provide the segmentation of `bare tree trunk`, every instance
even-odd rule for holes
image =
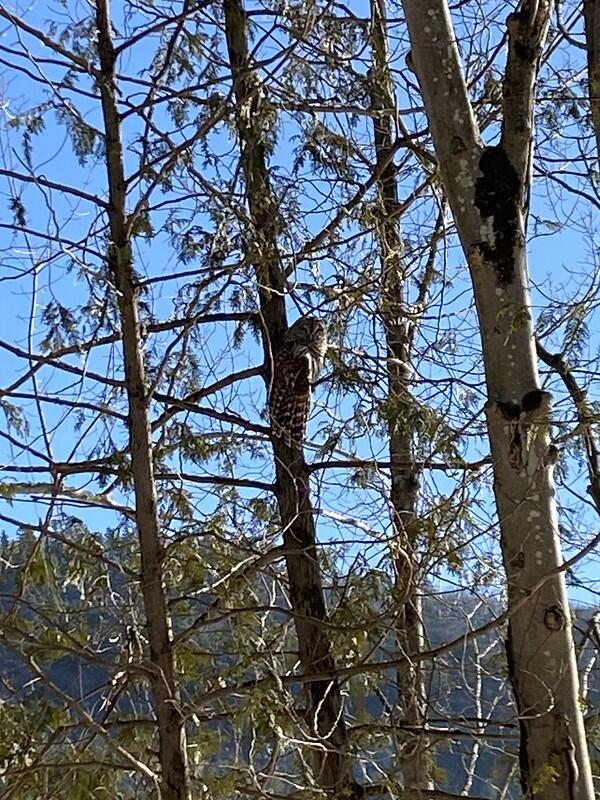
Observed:
[[[406,661],[397,671],[398,701],[403,721],[416,729],[425,728],[426,706],[422,662],[411,657],[424,649],[421,601],[419,590],[420,576],[417,572],[416,506],[419,484],[419,471],[414,463],[412,420],[415,405],[411,392],[411,372],[410,365],[414,325],[409,318],[403,296],[405,277],[403,266],[403,249],[398,211],[398,194],[395,165],[389,157],[394,139],[392,111],[395,107],[394,88],[389,68],[385,0],[371,0],[372,59],[370,76],[372,109],[380,111],[380,116],[373,116],[373,123],[376,158],[379,163],[388,162],[377,183],[381,212],[377,232],[381,255],[380,308],[386,336],[389,407],[396,409],[396,413],[390,413],[388,427],[391,474],[390,503],[397,544],[395,560],[396,574],[396,591],[400,604],[395,631],[398,656]],[[420,789],[434,789],[429,776],[431,765],[427,752],[428,742],[426,735],[415,735],[414,742],[406,743],[401,762],[405,789],[414,791],[416,799],[421,796]]]
[[[597,149],[596,157],[600,159],[600,4],[599,0],[584,0],[583,9],[588,66],[588,81],[591,116],[595,132]]]
[[[510,618],[507,646],[509,668],[518,708],[521,732],[521,778],[525,797],[547,800],[593,800],[593,788],[578,691],[578,676],[562,565],[548,432],[551,397],[539,388],[531,314],[525,240],[533,134],[533,108],[539,61],[553,3],[543,0],[525,0],[508,19],[509,50],[504,83],[504,112],[500,144],[483,146],[470,103],[446,0],[402,0],[412,46],[412,59],[418,76],[442,177],[470,269],[480,325],[488,395],[486,409],[495,476],[495,493],[500,524],[502,550],[507,577]]]
[[[162,773],[161,800],[189,800],[189,782],[184,721],[180,709],[179,686],[175,670],[170,621],[168,616],[162,566],[162,549],[153,466],[152,443],[148,408],[149,398],[145,375],[139,317],[139,286],[132,262],[132,254],[126,208],[125,180],[119,115],[116,102],[115,53],[111,37],[108,0],[96,0],[96,19],[101,76],[99,81],[105,130],[105,140],[110,208],[109,213],[110,242],[108,254],[109,272],[117,293],[122,334],[125,378],[129,410],[129,438],[136,508],[136,521],[141,553],[141,583],[152,666],[151,679],[159,737],[159,755]]]
[[[236,118],[248,204],[253,225],[252,240],[245,244],[255,269],[259,293],[267,389],[270,385],[274,351],[287,329],[284,289],[285,277],[280,260],[277,244],[279,214],[269,177],[265,153],[264,134],[261,125],[261,84],[249,56],[245,11],[241,0],[224,0],[226,35],[236,101]],[[286,446],[281,437],[273,437],[278,507],[282,526],[291,601],[302,667],[308,673],[336,671],[330,641],[323,623],[328,619],[317,552],[315,522],[309,494],[309,474],[300,445]],[[308,682],[306,689],[310,699],[310,722],[313,732],[321,741],[321,747],[314,750],[314,772],[319,785],[328,792],[346,791],[351,796],[357,788],[352,776],[351,763],[345,753],[347,738],[341,694],[336,680]]]

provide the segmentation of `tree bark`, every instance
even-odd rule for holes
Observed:
[[[101,74],[98,80],[104,121],[107,175],[108,179],[110,241],[107,258],[110,277],[117,293],[123,346],[124,370],[128,402],[129,441],[135,498],[135,515],[141,555],[141,584],[152,668],[151,679],[159,738],[159,756],[161,767],[161,797],[165,800],[189,800],[189,783],[184,720],[180,710],[179,686],[175,668],[170,620],[168,615],[162,565],[163,550],[161,540],[152,452],[152,442],[149,418],[149,397],[145,374],[139,316],[139,284],[133,267],[131,246],[126,209],[126,191],[119,115],[116,100],[115,53],[111,37],[108,0],[96,0],[96,20]]]
[[[592,123],[594,127],[596,142],[596,157],[600,159],[600,4],[599,0],[583,0],[583,12],[585,27],[585,34],[587,54],[589,99]]]
[[[417,73],[441,173],[470,270],[480,326],[488,396],[486,411],[493,461],[502,550],[508,585],[509,621],[507,652],[521,730],[521,779],[525,797],[539,800],[592,800],[594,795],[578,691],[577,669],[562,565],[548,432],[551,397],[540,390],[533,333],[526,254],[526,219],[530,184],[534,95],[540,57],[548,26],[552,3],[545,0],[525,0],[508,19],[509,49],[503,89],[503,124],[499,145],[483,146],[469,98],[446,0],[402,0],[412,46],[412,59]]]
[[[246,195],[252,223],[252,240],[245,243],[255,270],[259,296],[267,391],[270,385],[274,352],[288,327],[285,304],[285,277],[277,245],[279,213],[269,177],[261,115],[262,88],[249,54],[245,11],[241,0],[224,0],[226,36],[236,103],[236,118]],[[276,477],[276,493],[286,555],[286,564],[290,587],[290,596],[302,668],[308,673],[336,671],[326,627],[327,613],[317,552],[315,521],[309,493],[309,472],[300,446],[287,447],[281,437],[272,437]],[[336,680],[308,682],[310,727],[322,746],[314,751],[314,775],[321,788],[333,794],[345,791],[350,798],[358,789],[352,776],[351,763],[346,754],[347,737],[341,694]]]
[[[380,217],[377,226],[381,265],[380,292],[380,311],[385,330],[387,354],[388,404],[389,408],[388,427],[391,484],[390,499],[393,526],[396,538],[395,567],[395,590],[400,604],[395,629],[398,657],[406,661],[397,671],[398,701],[403,721],[417,729],[423,729],[426,721],[426,704],[422,662],[411,657],[424,649],[421,599],[419,593],[420,576],[417,570],[418,545],[416,529],[416,508],[419,486],[419,470],[414,462],[412,420],[415,404],[411,392],[411,370],[410,366],[414,324],[408,315],[403,298],[405,275],[403,264],[403,248],[400,225],[396,168],[389,156],[394,142],[393,113],[395,106],[394,88],[389,67],[385,0],[371,0],[371,21],[372,53],[370,77],[372,109],[381,113],[372,117],[376,158],[379,163],[389,162],[377,182],[380,207]],[[431,770],[427,736],[423,734],[405,744],[401,760],[404,787],[414,793],[415,799],[424,796],[421,791],[435,788],[429,776]]]
[[[573,402],[574,409],[581,432],[580,437],[585,451],[589,478],[588,492],[592,499],[598,514],[600,515],[600,448],[597,438],[594,434],[594,421],[595,417],[586,390],[580,387],[563,355],[559,353],[553,354],[547,351],[538,340],[536,346],[538,357],[560,377]]]

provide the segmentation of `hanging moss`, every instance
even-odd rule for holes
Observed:
[[[520,192],[520,183],[517,173],[501,145],[485,147],[479,162],[481,176],[477,179],[475,187],[475,204],[484,220],[491,217],[493,222],[493,243],[483,240],[479,245],[483,257],[495,267],[499,285],[505,286],[514,280],[514,253],[518,232],[518,204]]]

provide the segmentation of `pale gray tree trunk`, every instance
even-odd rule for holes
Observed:
[[[261,85],[249,53],[245,11],[241,0],[224,0],[225,27],[236,105],[235,114],[246,194],[253,227],[245,247],[255,269],[260,305],[267,391],[270,384],[273,354],[287,328],[285,301],[285,276],[278,250],[279,213],[269,176],[266,157],[261,102]],[[326,625],[327,613],[317,550],[315,521],[309,493],[309,473],[300,445],[287,446],[281,437],[273,437],[277,498],[286,556],[286,563],[301,665],[306,673],[335,673],[335,664]],[[352,774],[351,762],[346,753],[347,736],[341,695],[337,680],[311,681],[304,687],[309,700],[308,719],[313,734],[320,742],[313,748],[315,777],[320,787],[328,793],[351,798],[357,790]]]
[[[583,9],[588,67],[588,78],[589,98],[592,122],[594,127],[597,149],[596,155],[600,159],[600,0],[584,0]]]
[[[508,19],[509,45],[503,92],[503,119],[500,143],[484,147],[468,96],[459,53],[446,0],[402,0],[412,47],[412,59],[419,82],[441,173],[472,278],[481,334],[488,396],[486,411],[494,468],[496,498],[507,583],[510,616],[507,649],[509,668],[518,709],[521,734],[521,778],[525,797],[540,800],[592,800],[594,794],[579,698],[578,678],[559,539],[553,477],[553,458],[549,447],[548,426],[551,397],[540,391],[533,333],[525,243],[527,207],[530,184],[535,88],[542,46],[546,36],[552,3],[545,0],[525,0]]]
[[[419,584],[416,509],[419,486],[419,471],[414,461],[412,420],[415,410],[415,403],[411,393],[411,355],[414,326],[403,298],[406,280],[403,265],[403,248],[400,224],[396,168],[390,156],[394,142],[393,110],[395,106],[394,88],[389,66],[385,0],[371,0],[371,36],[372,54],[370,76],[372,110],[380,113],[372,118],[377,163],[387,163],[377,182],[379,201],[377,228],[381,265],[380,292],[380,311],[385,330],[387,353],[388,394],[390,411],[388,426],[391,483],[390,504],[396,539],[395,560],[395,589],[399,604],[395,629],[398,657],[405,662],[397,671],[399,717],[413,730],[424,729],[426,718],[426,703],[422,662],[412,657],[424,649],[424,635]],[[429,776],[432,767],[425,732],[404,743],[400,764],[405,788],[414,792],[415,798],[422,797],[421,789],[434,789]]]
[[[150,674],[158,732],[161,773],[161,800],[189,800],[189,784],[184,719],[181,713],[179,685],[175,669],[170,620],[168,615],[162,563],[163,554],[153,464],[149,409],[150,396],[145,374],[139,315],[139,284],[134,270],[126,205],[126,189],[115,71],[116,57],[112,41],[108,0],[96,0],[97,45],[100,64],[99,86],[103,112],[109,199],[109,222],[110,240],[107,259],[110,278],[117,294],[123,347],[124,371],[128,403],[129,445],[135,497],[135,518],[140,545],[141,563],[140,579],[148,635],[151,665]]]

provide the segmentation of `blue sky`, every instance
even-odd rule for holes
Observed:
[[[0,235],[4,312],[0,317],[0,342],[38,353],[46,335],[40,314],[53,301],[75,310],[88,301],[91,289],[100,315],[107,285],[101,271],[105,221],[91,202],[31,183],[22,187],[6,176],[1,178],[2,208]],[[467,431],[459,450],[473,461],[487,454],[481,435],[481,416],[469,420],[482,405],[480,353],[468,277],[457,242],[450,240],[436,258],[440,276],[420,332],[415,360],[416,390],[423,403],[436,408],[440,420]],[[537,177],[533,190],[530,253],[533,308],[538,317],[547,307],[573,304],[598,278],[597,209],[583,197],[561,191],[558,198],[553,183]],[[346,557],[360,556],[369,564],[384,564],[390,530],[385,498],[386,475],[371,475],[368,490],[353,485],[350,471],[317,472],[314,483],[321,542],[354,541]],[[50,98],[63,114],[71,114],[70,99],[89,126],[101,127],[98,102],[49,87],[65,70],[43,60],[43,47],[23,38],[38,63],[16,60],[45,84],[4,64],[0,84],[3,118],[0,140],[4,168],[27,174],[16,117]],[[177,278],[179,272],[204,268],[222,257],[210,252],[210,238],[223,232],[214,216],[219,203],[207,204],[187,224],[201,244],[198,258],[182,265],[163,231],[151,240],[135,239],[136,268],[143,279],[170,278],[147,286],[144,312],[160,322],[176,316],[190,300],[190,276]],[[44,403],[46,441],[34,399],[6,398],[22,407],[30,422],[27,444],[44,453],[49,442],[54,460],[77,460],[89,455],[94,441],[100,453],[124,445],[126,434],[122,419],[80,421],[72,409]],[[336,244],[299,266],[287,306],[291,320],[323,298],[302,288],[308,281],[333,287],[356,280],[378,265],[372,239],[355,217],[341,227]],[[107,185],[102,165],[91,158],[81,165],[73,153],[72,142],[52,110],[45,115],[45,129],[32,137],[33,173],[104,199]],[[92,404],[103,402],[123,414],[123,403],[88,375],[120,375],[119,347],[112,344],[66,357],[64,361],[84,371],[86,378],[44,366],[36,375],[37,390],[49,396]],[[301,187],[289,228],[282,231],[282,250],[289,258],[330,220],[338,208],[344,187],[331,190],[326,170],[316,178],[309,161],[296,174]],[[550,127],[538,151],[542,169],[561,153],[573,160],[578,145],[569,138],[578,124],[564,100],[553,102],[557,69],[572,76],[573,92],[582,92],[582,54],[562,43],[543,76],[540,114],[557,107],[556,137]],[[200,381],[209,384],[235,370],[256,366],[262,358],[256,341],[247,330],[239,348],[233,347],[234,323],[199,326],[194,348]],[[476,535],[465,558],[474,572],[496,568],[498,553],[491,502],[489,469],[463,491],[470,498],[470,521],[450,525],[445,535],[467,540]],[[598,530],[598,519],[573,494],[585,495],[585,468],[574,459],[566,457],[560,497],[566,556],[581,546]],[[381,331],[373,321],[373,297],[354,310],[344,345],[362,369],[380,369]],[[292,200],[291,177],[300,142],[299,117],[291,110],[279,107],[278,142],[272,157],[273,179],[285,202]],[[309,435],[322,444],[326,427],[351,417],[355,410],[368,417],[373,400],[360,391],[347,390],[332,414],[330,409],[337,391],[325,383],[318,390]],[[209,162],[199,150],[196,163],[205,179],[222,188],[236,169],[237,147],[229,125],[219,123],[208,137],[217,159]],[[238,476],[270,481],[272,472],[268,449],[257,440],[257,453],[208,460],[204,465],[184,464],[172,455],[174,468],[211,472],[229,469]],[[392,46],[402,120],[410,130],[421,130],[424,124],[410,74],[404,67],[406,45],[402,27],[394,26]],[[136,105],[148,91],[149,44],[142,41],[119,62],[119,71],[131,77],[121,84],[120,102]],[[258,377],[206,400],[263,424],[264,390]],[[151,202],[162,206],[151,213],[154,230],[159,230],[171,212],[194,215],[198,184],[181,181],[165,192],[156,191]],[[436,521],[435,507],[451,494],[458,505],[463,492],[461,474],[435,470],[424,475],[422,509]],[[404,232],[415,254],[430,232],[438,209],[429,197],[416,204],[407,215]],[[49,479],[47,475],[10,473],[13,464],[38,466],[44,462],[6,439],[0,441],[0,461],[8,466],[5,481]],[[582,344],[580,377],[589,387],[591,400],[600,394],[593,364],[598,348],[595,306],[589,318],[590,335]],[[352,450],[362,457],[386,457],[382,436],[357,433],[355,440],[341,440],[335,458],[343,458]],[[70,241],[59,248],[42,237],[11,232],[10,200],[16,195],[24,203],[29,228]],[[132,113],[124,123],[126,172],[131,175],[138,166],[140,118]],[[365,147],[366,163],[355,153],[356,184],[368,176],[370,121],[357,115],[353,134]],[[24,496],[6,514],[31,522],[44,517],[47,505]],[[29,369],[24,359],[0,348],[4,388]],[[41,26],[50,15],[67,25],[66,13],[53,4],[33,3],[26,14],[31,24]],[[436,582],[441,590],[463,582],[447,571],[444,535],[439,535]],[[242,308],[255,298],[255,286],[240,272],[223,297],[237,297]],[[263,74],[277,104],[285,105],[280,85],[284,62],[274,61]],[[74,509],[94,530],[116,524],[113,511]],[[194,132],[195,119],[177,129],[161,105],[156,114],[157,123],[169,128],[175,144]],[[573,427],[573,411],[555,380],[560,433]],[[487,4],[489,35],[498,37],[505,10],[503,4]],[[210,516],[219,499],[199,486],[193,498],[201,514]],[[254,18],[262,58],[283,45],[260,37],[271,21]],[[581,190],[588,181],[577,161],[563,169],[563,179]],[[407,197],[419,182],[412,168],[401,169],[400,198]],[[347,116],[314,112],[313,121],[348,130]],[[215,89],[226,92],[225,83],[205,77],[198,98],[205,104]],[[149,336],[148,349],[164,355],[173,333]],[[591,559],[577,573],[599,590],[597,566]],[[99,490],[95,478],[72,476],[68,484],[79,489]],[[0,44],[11,47],[16,38],[10,24],[0,26]],[[189,422],[200,437],[210,432],[209,421],[195,416]],[[228,265],[240,260],[239,243],[234,242],[221,260]],[[366,52],[352,63],[357,81],[369,65]],[[596,596],[582,587],[572,593],[579,602],[596,603]],[[482,20],[457,17],[457,32]],[[343,291],[326,308],[339,312],[345,300]],[[560,346],[564,324],[549,341],[550,350]],[[505,56],[500,52],[489,74],[499,75]],[[83,17],[88,7],[67,4],[66,8]],[[111,496],[117,504],[131,499],[115,490]],[[324,459],[310,446],[306,455],[310,461]],[[474,75],[478,55],[467,51]],[[140,197],[136,187],[129,198],[130,209]],[[17,391],[33,394],[31,380]],[[184,395],[185,387],[176,382],[171,391]],[[498,126],[491,124],[486,135],[492,141]],[[233,216],[224,216],[219,224],[233,226]],[[82,333],[83,341],[93,335],[89,325]],[[420,269],[427,252],[414,258]],[[363,2],[351,7],[364,14]],[[408,299],[414,299],[414,281]]]

